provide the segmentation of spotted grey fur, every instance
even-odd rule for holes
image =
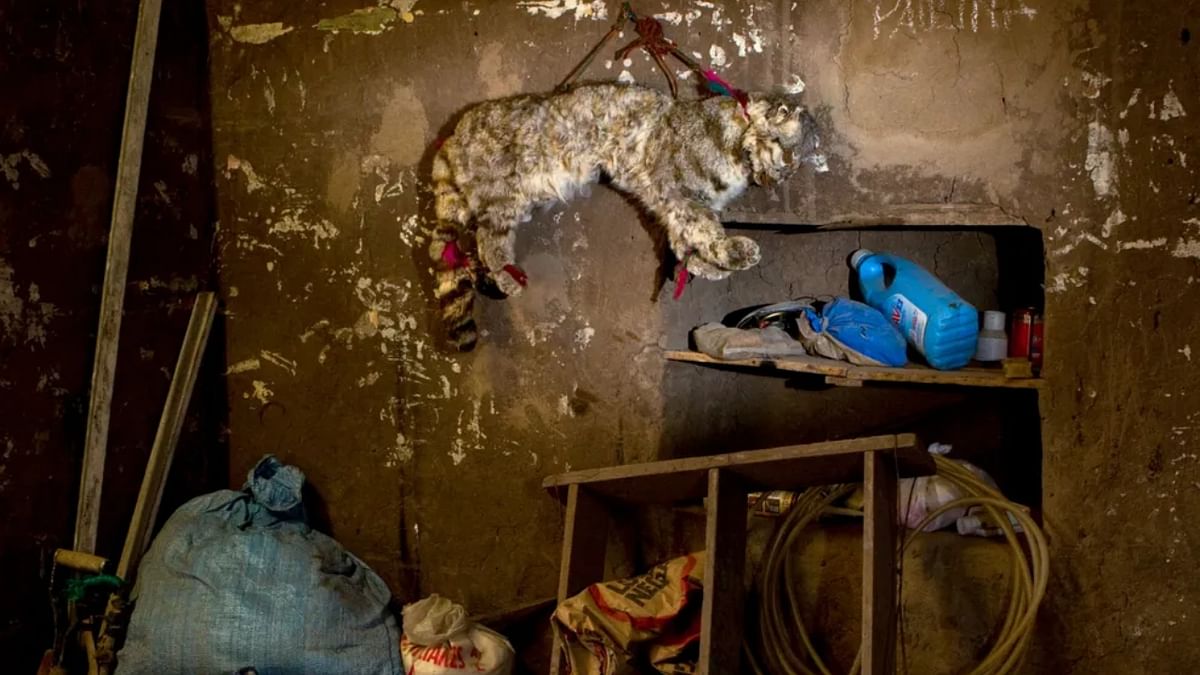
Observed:
[[[656,90],[625,84],[590,84],[552,95],[527,95],[485,102],[466,111],[433,159],[432,176],[438,225],[429,251],[437,268],[436,292],[450,341],[463,351],[473,348],[477,338],[473,307],[476,284],[491,283],[506,295],[521,293],[523,279],[514,278],[514,244],[517,225],[530,219],[534,207],[567,199],[606,174],[614,187],[636,198],[665,227],[671,249],[694,275],[715,280],[759,263],[759,246],[747,237],[727,235],[715,215],[750,184],[770,185],[788,178],[803,161],[824,168],[815,122],[794,96],[751,94],[744,110],[733,98],[719,97],[680,102]],[[455,265],[442,256],[449,241],[472,255],[473,264]]]

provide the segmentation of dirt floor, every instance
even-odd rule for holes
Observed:
[[[538,486],[545,475],[565,470],[922,426],[972,447],[1005,485],[1042,508],[1052,540],[1053,577],[1028,672],[1185,672],[1200,656],[1194,641],[1200,585],[1188,571],[1196,553],[1188,527],[1200,508],[1190,345],[1198,314],[1186,304],[1200,257],[1200,213],[1192,116],[1199,114],[1195,2],[1091,3],[1082,0],[725,2],[654,2],[671,36],[742,88],[802,87],[826,134],[830,173],[801,175],[780,189],[750,193],[726,215],[765,245],[761,267],[718,283],[696,282],[674,302],[653,232],[629,203],[606,188],[537,216],[521,229],[517,254],[532,283],[520,298],[480,304],[481,346],[469,356],[449,353],[437,339],[426,248],[432,213],[427,184],[431,148],[463,107],[486,98],[550,90],[608,28],[612,7],[601,1],[320,3],[211,1],[207,8],[208,39],[161,76],[163,92],[182,87],[179,70],[208,60],[208,89],[156,114],[167,122],[152,150],[165,156],[141,190],[165,218],[163,253],[211,243],[212,281],[222,299],[221,367],[214,372],[220,433],[198,422],[192,436],[219,448],[218,473],[234,485],[264,452],[302,466],[316,490],[330,533],[381,573],[402,601],[435,591],[484,613],[550,596],[557,580],[561,510]],[[982,306],[1007,305],[1034,278],[1045,282],[1047,388],[1037,401],[969,392],[821,388],[664,362],[663,350],[684,347],[689,328],[743,306],[799,295],[846,292],[845,256],[861,244],[909,253]],[[0,133],[0,157],[20,178],[0,170],[0,215],[7,222],[64,194],[95,195],[111,174],[54,145],[29,102]],[[63,287],[62,307],[87,306],[88,285],[52,281],[36,230],[0,232],[0,348],[28,351],[31,325],[52,337],[78,334],[92,317],[83,309],[37,314],[31,288]],[[25,517],[3,525],[3,542],[25,541],[3,564],[33,580],[38,551],[69,539],[70,509],[35,527],[32,492],[0,467],[0,504],[23,505]],[[58,492],[70,490],[78,449],[64,439],[73,433],[31,422],[0,427],[16,467],[54,466]],[[586,77],[664,84],[640,52],[625,62],[599,58]],[[133,276],[177,301],[210,281],[204,269]],[[67,410],[86,390],[86,348],[78,354],[63,394],[38,393],[37,405]],[[15,406],[50,365],[0,371],[0,401]],[[854,622],[827,611],[832,645],[843,649]],[[1014,245],[997,229],[1035,227],[1043,245]],[[101,236],[92,232],[86,261],[97,280]],[[147,401],[130,431],[152,427],[158,411]],[[45,226],[67,241],[65,206]],[[178,205],[205,192],[214,180],[216,204]],[[948,631],[953,618],[933,611],[928,631]],[[848,232],[813,232],[804,225],[852,225]],[[113,471],[136,476],[135,451]],[[48,28],[37,47],[51,55],[57,43]],[[941,561],[928,571],[934,579],[958,563]],[[46,177],[25,152],[45,158]],[[946,643],[946,660],[966,648]]]

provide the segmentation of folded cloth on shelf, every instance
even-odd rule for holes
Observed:
[[[696,348],[700,351],[714,358],[726,360],[732,360],[748,358],[773,358],[793,356],[801,356],[806,354],[805,347],[779,328],[774,326],[750,329],[731,328],[718,323],[708,323],[694,329],[692,335]]]

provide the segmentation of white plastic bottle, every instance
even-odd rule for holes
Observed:
[[[983,313],[983,329],[979,334],[975,356],[975,360],[986,362],[1002,361],[1007,354],[1007,337],[1005,333],[1005,316],[1003,312],[989,310]]]

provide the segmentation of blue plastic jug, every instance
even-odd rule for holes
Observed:
[[[921,353],[933,368],[948,370],[964,367],[975,353],[979,332],[977,310],[919,265],[898,256],[861,249],[852,254],[850,263],[858,275],[860,289],[867,303],[882,312],[904,335],[908,342]]]

